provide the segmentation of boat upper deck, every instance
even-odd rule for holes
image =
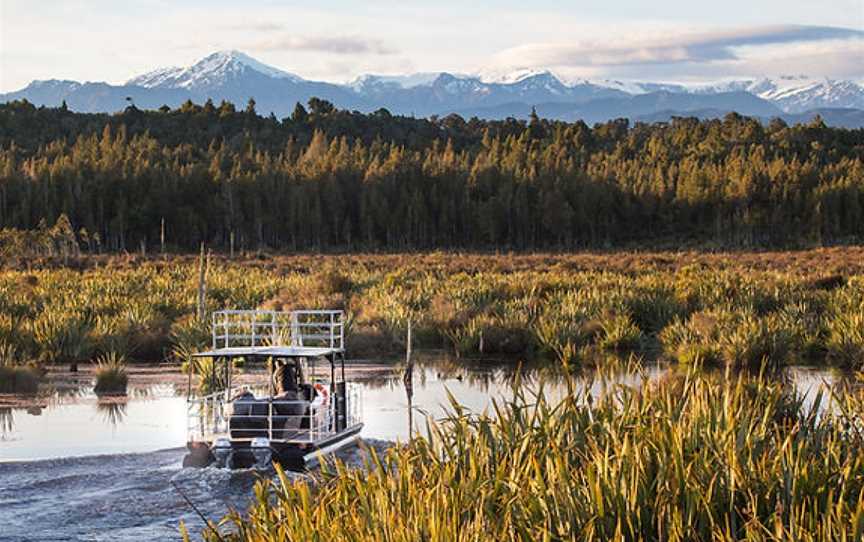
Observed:
[[[287,312],[256,310],[226,310],[214,312],[212,316],[212,349],[194,354],[194,357],[230,357],[253,356],[297,357],[318,357],[344,353],[344,313],[340,310],[299,310]]]
[[[194,354],[193,357],[235,357],[256,356],[279,357],[305,357],[309,358],[330,356],[341,352],[341,349],[326,347],[296,346],[264,346],[246,347],[240,346],[238,347],[230,347],[218,348]]]

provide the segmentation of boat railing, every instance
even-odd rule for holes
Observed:
[[[187,397],[187,435],[190,441],[203,440],[209,440],[217,436],[227,435],[228,429],[228,420],[230,413],[227,409],[230,403],[230,398],[240,394],[243,390],[220,391],[198,397]]]
[[[362,400],[362,389],[360,385],[356,383],[346,383],[346,395],[348,402],[346,413],[347,418],[346,423],[346,427],[351,427],[362,422],[363,407]]]
[[[239,347],[280,346],[322,347],[344,351],[344,312],[340,310],[299,310],[287,312],[283,311],[249,310],[223,310],[212,313],[212,349]]]
[[[187,432],[190,441],[211,441],[219,437],[226,437],[234,441],[242,441],[265,436],[275,442],[302,443],[313,443],[337,432],[334,415],[338,410],[335,398],[332,402],[322,403],[275,398],[244,401],[233,393],[227,395],[224,391],[187,400]],[[346,387],[347,408],[345,412],[347,428],[362,422],[362,408],[360,386],[350,382]],[[300,410],[305,414],[282,414],[292,410]]]

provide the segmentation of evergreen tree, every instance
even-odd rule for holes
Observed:
[[[310,100],[310,113],[300,104],[286,121],[237,110],[228,102],[185,103],[179,109],[114,114],[82,114],[15,101],[0,106],[0,229],[34,230],[62,219],[63,232],[87,231],[77,242],[92,251],[129,249],[158,242],[162,221],[171,225],[171,244],[189,250],[204,242],[213,247],[260,248],[295,250],[350,247],[392,249],[450,247],[519,249],[568,248],[650,242],[660,239],[740,245],[779,246],[861,240],[864,232],[864,131],[829,128],[820,120],[796,127],[773,121],[768,126],[736,114],[715,121],[681,118],[655,125],[618,120],[595,125],[542,120],[534,113],[529,121],[484,121],[451,115],[440,119],[412,119],[380,110],[370,114],[337,110],[325,100]]]
[[[296,105],[291,117],[292,122],[299,125],[305,124],[307,122],[308,116],[307,110],[298,102]]]

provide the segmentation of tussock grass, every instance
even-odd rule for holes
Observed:
[[[427,435],[390,450],[383,458],[373,455],[367,470],[352,470],[336,463],[315,486],[281,479],[259,483],[250,509],[229,514],[222,522],[221,540],[240,541],[289,540],[466,540],[861,540],[864,535],[864,447],[860,431],[864,412],[846,391],[835,399],[849,407],[816,414],[826,397],[820,395],[812,408],[771,378],[744,376],[709,377],[693,371],[640,387],[606,386],[606,394],[592,401],[585,393],[573,391],[559,402],[517,386],[514,400],[496,403],[490,415],[472,414],[454,402],[446,419],[429,425]],[[221,539],[211,532],[203,537],[210,542]]]
[[[22,364],[19,355],[14,346],[6,342],[0,341],[0,393],[11,393],[32,394],[38,392],[38,387],[41,376],[40,371],[35,366]]]
[[[774,269],[775,264],[800,261],[791,255],[735,255],[744,265],[729,256],[713,269],[699,261],[718,263],[718,256],[686,254],[667,257],[677,265],[662,266],[663,255],[620,254],[553,257],[454,255],[436,253],[421,255],[375,255],[273,257],[235,263],[216,259],[208,275],[206,312],[227,308],[343,308],[347,315],[348,346],[360,356],[402,351],[409,320],[412,324],[415,347],[448,348],[462,357],[505,355],[550,357],[565,365],[603,364],[610,355],[660,356],[683,363],[709,363],[739,367],[759,367],[765,361],[777,366],[800,362],[858,368],[864,364],[864,277],[853,273],[821,279],[801,268],[787,273]],[[50,362],[83,361],[101,352],[120,352],[130,361],[157,361],[170,357],[188,366],[190,353],[209,343],[209,319],[196,319],[197,276],[195,263],[178,257],[175,264],[158,261],[127,265],[121,260],[107,260],[113,265],[76,272],[65,269],[30,272],[0,271],[0,339],[14,345],[22,359]],[[810,265],[816,255],[839,260],[837,251],[812,251],[799,258]],[[630,271],[620,270],[622,262],[629,262]]]
[[[121,395],[126,393],[128,381],[128,376],[126,370],[126,361],[123,356],[113,352],[99,356],[94,373],[95,379],[94,392],[98,394],[107,395]]]

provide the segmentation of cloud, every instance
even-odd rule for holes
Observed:
[[[297,51],[320,52],[341,55],[388,55],[395,54],[399,52],[379,40],[353,36],[331,37],[305,37],[284,35],[263,39],[249,45],[251,49],[262,51]]]
[[[232,30],[244,32],[270,32],[285,30],[285,25],[273,22],[265,21],[252,21],[226,25],[222,26],[227,30]]]
[[[258,19],[230,23],[221,26],[227,31],[241,35],[256,34],[264,36],[250,42],[246,39],[246,45],[249,49],[263,52],[280,52],[297,51],[326,53],[338,55],[392,55],[399,52],[386,45],[382,40],[367,38],[355,35],[339,35],[335,36],[317,35],[299,36],[295,34],[292,27],[281,22]]]
[[[780,26],[745,28],[721,31],[689,32],[680,32],[669,35],[631,36],[620,38],[585,40],[568,43],[541,43],[527,44],[507,49],[496,55],[496,63],[512,67],[572,67],[587,68],[670,64],[726,62],[741,60],[741,50],[792,44],[811,44],[823,42],[855,42],[859,50],[864,41],[864,31],[837,27],[784,25]]]
[[[864,40],[831,40],[821,42],[780,44],[756,48],[744,47],[738,50],[740,58],[736,61],[717,64],[716,68],[721,69],[725,67],[728,75],[761,73],[766,74],[777,73],[779,67],[794,67],[794,73],[826,75],[842,78],[857,79],[864,76]]]

